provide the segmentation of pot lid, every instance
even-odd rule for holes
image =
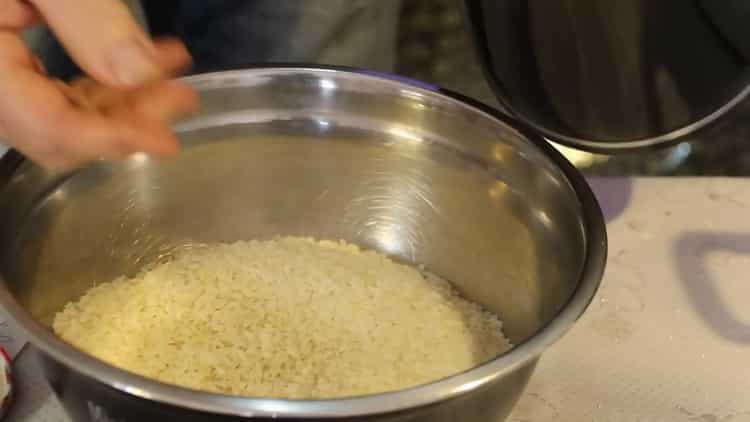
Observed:
[[[619,0],[615,2],[596,0],[465,0],[478,53],[488,80],[499,101],[514,117],[551,140],[583,150],[608,153],[671,144],[709,125],[745,99],[750,90],[750,3],[745,0],[659,0]]]

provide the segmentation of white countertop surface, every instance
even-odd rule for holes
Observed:
[[[572,330],[545,354],[510,422],[660,421],[750,422],[750,276],[750,183],[750,179],[680,178],[643,178],[639,179],[595,179],[591,181],[607,214],[610,250],[608,267],[600,291],[589,309]],[[68,421],[36,371],[27,354],[21,354],[14,364],[21,394],[8,416],[9,421],[25,422]]]

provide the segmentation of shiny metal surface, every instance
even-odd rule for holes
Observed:
[[[745,0],[708,0],[624,0],[613,2],[594,0],[465,0],[479,54],[493,89],[503,105],[518,118],[552,140],[583,149],[607,152],[654,146],[675,142],[713,124],[738,104],[744,102],[750,90],[750,7]]]
[[[140,155],[118,165],[99,164],[68,175],[52,175],[13,155],[0,160],[0,214],[0,271],[5,282],[0,291],[0,301],[30,334],[52,385],[69,411],[81,420],[94,419],[91,409],[100,409],[113,420],[148,420],[179,415],[197,420],[232,420],[243,417],[310,418],[378,416],[376,420],[410,421],[499,420],[507,415],[529,377],[539,354],[573,324],[592,299],[604,269],[606,239],[600,210],[583,178],[543,140],[519,131],[489,110],[426,86],[384,76],[344,70],[313,68],[262,68],[196,76],[188,79],[201,93],[203,111],[177,128],[185,150],[176,158],[162,163]],[[507,334],[518,346],[501,357],[459,375],[405,391],[339,400],[299,401],[233,397],[196,392],[154,382],[106,365],[65,345],[45,328],[55,313],[95,283],[133,272],[177,249],[200,243],[278,236],[297,235],[346,240],[383,251],[403,261],[424,264],[428,270],[453,282],[465,295],[501,315]]]

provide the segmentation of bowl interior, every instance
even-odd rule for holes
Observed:
[[[264,69],[199,76],[191,79],[203,98],[203,112],[177,128],[185,151],[173,159],[162,162],[138,155],[118,165],[98,164],[68,175],[52,175],[26,162],[17,168],[0,197],[4,218],[0,223],[1,272],[15,298],[37,319],[48,325],[57,311],[95,284],[134,272],[178,249],[197,244],[290,235],[345,240],[382,251],[402,261],[423,264],[430,271],[454,283],[462,293],[500,315],[510,340],[519,344],[552,319],[575,290],[586,255],[584,227],[578,197],[560,170],[522,135],[509,126],[468,105],[432,91],[386,79],[354,73],[309,69]]]

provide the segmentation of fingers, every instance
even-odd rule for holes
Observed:
[[[134,87],[163,77],[158,57],[158,51],[148,37],[139,26],[124,3],[119,0],[27,0],[34,5],[72,57],[86,72],[99,82],[118,87]]]
[[[153,42],[144,34],[120,0],[0,0],[0,112],[0,134],[15,148],[40,165],[55,169],[67,169],[98,159],[119,160],[137,152],[162,157],[175,153],[178,148],[177,140],[169,128],[169,122],[197,109],[197,97],[191,88],[180,82],[163,79],[183,72],[191,65],[190,57],[184,46],[177,40],[164,40]],[[41,18],[45,19],[76,62],[92,77],[79,80],[69,86],[47,78],[43,68],[15,32]]]
[[[122,109],[138,115],[144,119],[167,123],[177,118],[194,112],[198,106],[198,98],[192,88],[179,81],[158,81],[138,88],[127,90],[109,87],[89,78],[80,78],[71,82],[69,86],[60,83],[60,88],[76,106],[83,109],[94,110],[106,114]],[[180,41],[167,39],[155,42],[161,66],[168,76],[180,74],[190,66],[191,62],[188,52]]]
[[[188,71],[192,65],[192,59],[184,44],[180,40],[171,38],[164,38],[155,40],[155,46],[157,53],[157,58],[160,67],[167,77],[172,77],[180,75]]]
[[[96,159],[114,161],[125,159],[136,153],[141,152],[157,158],[167,158],[178,152],[179,144],[177,139],[168,127],[161,123],[126,114],[123,110],[108,116],[84,115],[91,127],[100,127],[105,129],[98,133],[92,131],[88,140],[88,144],[79,145],[78,156],[81,160],[76,164],[82,164]]]
[[[12,146],[43,166],[58,169],[66,169],[97,159],[118,160],[136,152],[142,152],[156,156],[167,156],[177,151],[177,141],[164,121],[189,108],[190,92],[183,87],[163,81],[145,89],[144,95],[164,95],[157,106],[146,105],[145,98],[136,98],[132,103],[139,112],[134,112],[127,107],[114,106],[109,114],[103,114],[76,107],[66,96],[57,84],[36,71],[33,60],[0,60],[0,126]],[[11,52],[12,57],[21,57],[14,49],[15,41],[2,34],[0,38],[0,51]],[[164,98],[175,96],[178,101],[170,102]]]
[[[0,0],[0,8],[2,9],[0,12],[0,29],[5,30],[19,30],[30,26],[38,21],[39,17],[34,8],[20,0]]]
[[[37,62],[35,58],[28,49],[20,37],[16,34],[12,32],[0,30],[0,62],[28,67],[32,66],[36,68]]]
[[[120,90],[111,88],[98,83],[89,78],[81,78],[68,85],[61,82],[57,82],[61,91],[66,95],[73,105],[82,110],[86,110],[106,115],[137,115],[140,119],[157,122],[168,123],[194,112],[198,109],[198,97],[192,88],[179,81],[161,81],[133,90]]]
[[[178,81],[166,81],[143,88],[132,94],[130,102],[130,108],[138,115],[148,120],[165,123],[171,122],[179,118],[195,112],[198,107],[198,97],[192,88]]]

